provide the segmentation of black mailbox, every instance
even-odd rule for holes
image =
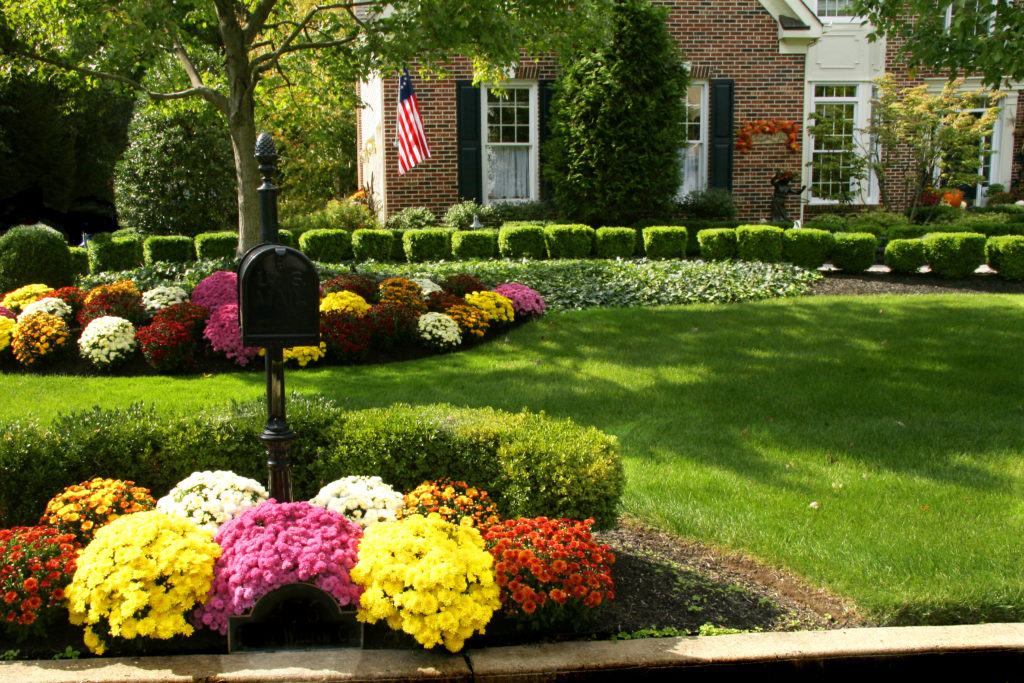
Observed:
[[[311,261],[301,251],[278,244],[262,244],[252,248],[243,256],[238,269],[239,317],[243,345],[253,347],[270,347],[315,346],[319,344],[319,280]]]

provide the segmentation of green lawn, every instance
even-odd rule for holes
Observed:
[[[293,370],[285,377],[288,390],[326,394],[357,408],[399,401],[542,410],[618,435],[628,477],[623,511],[677,533],[746,552],[851,598],[883,622],[914,623],[1024,619],[1024,582],[1020,568],[1024,547],[1024,296],[971,295],[930,297],[803,298],[718,306],[601,310],[554,314],[470,352],[384,366]],[[167,411],[187,411],[206,404],[260,397],[265,392],[262,372],[201,378],[76,378],[4,375],[0,421],[28,415],[46,419],[77,406],[119,406],[141,400]]]

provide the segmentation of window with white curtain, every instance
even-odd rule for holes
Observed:
[[[538,162],[538,126],[537,83],[510,82],[497,90],[488,87],[480,88],[484,102],[481,108],[483,117],[484,192],[486,203],[534,200],[538,198],[537,166]]]

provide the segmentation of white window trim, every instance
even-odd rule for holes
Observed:
[[[852,23],[860,20],[860,17],[853,15],[826,15],[820,14],[818,8],[819,2],[818,0],[814,0],[813,5],[813,11],[822,23]]]
[[[954,3],[950,3],[946,7],[944,14],[944,30],[947,31],[951,28],[954,7]],[[990,35],[994,32],[996,16],[993,14],[989,21],[988,32]],[[999,0],[991,0],[991,4],[996,4]]]
[[[481,141],[482,201],[484,205],[507,203],[518,203],[539,200],[539,83],[535,80],[508,80],[498,84],[482,84],[480,88],[481,106]],[[530,167],[529,172],[530,198],[490,200],[488,189],[489,168],[487,150],[489,143],[487,138],[488,134],[488,90],[495,87],[502,88],[528,88],[530,100]]]
[[[872,88],[873,83],[856,82],[818,81],[807,83],[805,114],[805,122],[815,112],[817,103],[842,102],[853,102],[855,106],[854,136],[863,145],[865,135],[862,131],[869,126]],[[812,171],[809,165],[813,161],[814,140],[805,125],[804,154],[804,168],[803,183],[807,186],[808,205],[840,205],[838,200],[816,197],[813,192],[812,181]],[[855,196],[852,205],[873,205],[879,202],[879,191],[877,181],[874,174],[870,173],[869,177],[861,182],[861,187]],[[816,86],[852,86],[857,86],[856,98],[845,98],[815,97]],[[867,183],[866,189],[863,184]]]
[[[700,129],[700,142],[703,146],[698,160],[698,181],[695,187],[685,191],[681,181],[677,199],[682,199],[691,191],[697,191],[706,190],[708,186],[708,164],[709,146],[708,142],[709,126],[708,116],[709,112],[709,85],[707,81],[692,81],[690,86],[699,86],[701,90],[700,95],[700,110],[701,114]]]

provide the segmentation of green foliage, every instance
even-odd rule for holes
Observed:
[[[686,227],[676,226],[653,226],[642,229],[644,252],[648,258],[657,259],[680,259],[685,257],[688,235]]]
[[[1024,280],[1024,236],[1016,235],[989,237],[986,243],[987,263],[1004,279],[1017,281]]]
[[[451,240],[453,257],[458,260],[489,259],[495,258],[498,254],[498,231],[493,229],[465,231],[458,231],[452,234]]]
[[[180,235],[173,236],[152,236],[145,239],[143,243],[143,261],[147,266],[159,261],[184,263],[196,260],[194,239]]]
[[[923,242],[919,239],[890,239],[884,249],[884,262],[894,273],[905,274],[917,273],[919,269],[927,263]]]
[[[680,203],[680,208],[689,218],[702,219],[731,219],[735,217],[737,212],[733,196],[726,188],[708,188],[703,190],[696,190],[688,193]]]
[[[700,247],[700,254],[701,258],[714,261],[732,259],[736,257],[737,247],[737,237],[735,228],[713,228],[699,231],[697,235]]]
[[[783,235],[783,259],[797,266],[808,269],[817,269],[827,261],[835,242],[833,235],[827,231],[810,228],[787,230]]]
[[[784,230],[775,226],[753,225],[743,225],[736,228],[737,246],[737,258],[741,260],[775,263],[782,260],[782,238]]]
[[[538,225],[523,225],[505,224],[500,229],[498,235],[499,254],[504,258],[520,258],[543,259],[546,255],[546,246],[544,229]]]
[[[832,252],[832,264],[846,272],[853,273],[864,272],[874,264],[876,254],[877,240],[875,236],[870,233],[838,233],[834,235],[835,243]]]
[[[281,244],[291,247],[296,248],[298,247],[298,243],[296,235],[292,230],[279,228],[278,231],[277,241]]]
[[[612,11],[612,36],[610,42],[594,54],[585,53],[567,66],[559,80],[551,111],[551,134],[545,151],[549,160],[544,173],[552,185],[556,205],[571,219],[590,224],[631,224],[641,217],[669,214],[680,180],[679,151],[684,145],[685,96],[688,79],[683,58],[668,29],[665,9],[641,0],[615,0]]]
[[[499,225],[510,222],[523,222],[540,223],[557,220],[560,216],[552,203],[545,201],[523,201],[521,202],[506,202],[489,205],[494,211],[495,218]]]
[[[595,241],[595,231],[587,225],[575,225],[553,224],[545,227],[544,232],[546,247],[548,258],[568,258],[573,259],[588,258],[593,254]]]
[[[989,236],[1020,234],[1024,233],[1024,223],[1012,222],[1010,214],[1000,212],[982,213],[969,212],[950,224],[948,228],[944,227],[943,230],[962,232],[975,232]]]
[[[162,285],[178,285],[189,291],[204,278],[219,270],[235,270],[237,266],[234,254],[232,256],[219,259],[204,259],[188,263],[160,262],[125,271],[107,272],[80,276],[76,285],[87,290],[102,284],[108,284],[121,280],[132,280],[141,292]]]
[[[302,233],[298,239],[299,249],[313,261],[336,263],[353,258],[352,239],[352,233],[342,229],[313,229]]]
[[[391,216],[387,219],[385,227],[391,230],[398,230],[402,231],[414,229],[423,229],[432,228],[437,225],[437,220],[433,213],[427,207],[409,207]]]
[[[232,231],[203,233],[196,235],[194,242],[198,259],[217,259],[235,257],[238,244],[238,234]]]
[[[434,228],[432,229],[412,229],[405,231],[402,237],[402,241],[405,258],[410,262],[436,261],[450,259],[452,255],[451,243],[453,231],[449,229]]]
[[[595,236],[596,245],[595,250],[598,257],[607,259],[622,258],[629,258],[633,256],[637,248],[637,231],[632,228],[624,227],[602,227],[597,229]]]
[[[847,232],[848,220],[845,216],[834,214],[820,214],[807,219],[804,223],[804,227],[818,229],[826,230],[830,232]]]
[[[56,287],[73,284],[74,276],[70,251],[65,237],[57,231],[40,224],[29,226],[16,226],[0,237],[0,292],[10,291],[27,284],[41,283]]]
[[[387,231],[390,232],[392,236],[392,246],[390,256],[390,260],[398,262],[407,262],[404,249],[404,233],[407,231],[403,229],[391,229]]]
[[[470,200],[453,205],[446,212],[442,222],[444,226],[457,230],[469,230],[475,215],[485,227],[498,228],[502,221],[497,205],[488,205],[484,206]]]
[[[126,270],[143,265],[143,245],[141,237],[113,237],[109,234],[103,233],[98,233],[91,238],[87,245],[90,271],[94,273]]]
[[[85,247],[70,247],[71,268],[73,276],[76,277],[89,274],[89,265],[88,252]]]
[[[394,238],[391,232],[386,230],[364,230],[356,230],[352,236],[352,249],[355,260],[360,261],[372,260],[382,262],[391,260]]]
[[[877,237],[887,236],[891,227],[908,225],[909,221],[904,215],[880,211],[873,211],[862,214],[854,215],[848,220],[846,230],[852,232],[868,232],[873,234]]]
[[[224,121],[213,109],[180,103],[153,104],[143,100],[139,102],[128,131],[128,145],[114,172],[114,188],[120,223],[153,235],[180,235],[195,236],[206,231],[237,230],[238,210],[233,154]]]
[[[888,237],[890,240],[901,239],[918,239],[931,231],[927,226],[915,225],[893,225],[888,230]]]
[[[314,229],[338,229],[350,232],[361,229],[377,229],[377,223],[369,210],[365,205],[347,201],[332,200],[322,209],[308,213],[293,216],[283,221],[288,227],[298,232],[302,232]]]
[[[981,265],[986,262],[986,236],[975,233],[931,233],[922,238],[927,262],[933,272],[940,277],[955,279],[969,276]]]

